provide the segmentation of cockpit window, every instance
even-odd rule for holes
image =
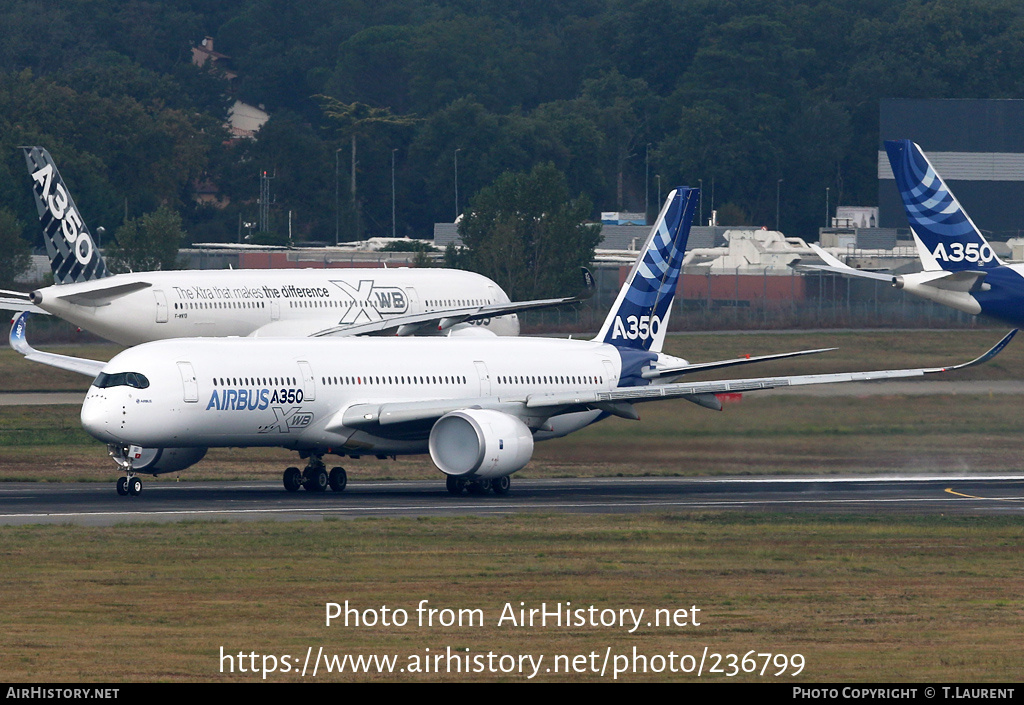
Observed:
[[[132,372],[124,372],[112,374],[101,373],[94,379],[93,386],[100,388],[106,388],[120,386],[127,386],[139,389],[144,389],[149,387],[149,381],[143,374]]]

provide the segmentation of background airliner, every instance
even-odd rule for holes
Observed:
[[[177,337],[235,336],[288,336],[386,334],[409,335],[478,333],[482,329],[501,336],[519,335],[517,312],[581,301],[578,297],[512,303],[498,285],[482,275],[458,270],[396,268],[392,269],[214,270],[168,271],[110,275],[75,204],[48,152],[40,147],[24,147],[24,151],[56,285],[25,293],[0,291],[0,308],[52,314],[124,346]]]
[[[815,352],[807,351],[694,365],[661,352],[697,197],[697,189],[680,188],[672,192],[599,334],[593,341],[488,337],[434,338],[184,339],[147,343],[120,353],[108,363],[33,351],[25,339],[25,315],[12,326],[11,346],[30,359],[96,376],[82,406],[81,419],[86,431],[103,442],[126,473],[117,483],[119,494],[138,494],[142,487],[136,472],[159,473],[183,469],[200,460],[210,446],[277,446],[297,451],[308,460],[305,469],[287,468],[282,479],[288,491],[344,490],[348,477],[341,466],[327,472],[323,456],[389,456],[427,453],[446,476],[449,492],[509,492],[509,476],[530,462],[535,442],[564,436],[610,415],[637,419],[634,403],[678,397],[719,410],[718,393],[755,391],[774,387],[917,376],[956,368],[929,368],[700,382],[673,381],[690,372]],[[992,358],[1009,340],[1012,334],[969,366]]]
[[[1014,325],[1024,324],[1024,264],[1003,264],[917,144],[907,140],[885,141],[885,146],[911,229],[923,270],[916,273],[897,275],[853,269],[820,248],[811,245],[827,265],[809,267],[848,276],[886,281],[907,292],[971,314],[983,313]]]

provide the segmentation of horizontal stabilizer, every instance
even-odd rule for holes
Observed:
[[[48,313],[31,302],[30,294],[22,292],[4,290],[0,289],[0,310],[16,311],[20,312],[25,311],[33,313],[48,315]]]
[[[860,270],[850,267],[826,251],[817,244],[811,243],[810,246],[826,265],[811,265],[799,264],[799,268],[833,273],[845,276],[856,277],[884,281],[892,283],[894,278],[892,274]]]
[[[656,379],[669,376],[678,376],[696,372],[769,361],[833,351],[838,348],[825,348],[757,356],[748,356],[726,360],[661,368],[649,368],[642,371],[641,376],[646,379]]]
[[[152,287],[151,283],[139,281],[106,286],[105,282],[110,280],[98,280],[95,286],[72,293],[59,296],[60,299],[75,305],[97,307],[108,305],[114,300],[131,293]]]

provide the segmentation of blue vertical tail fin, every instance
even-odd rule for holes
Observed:
[[[688,238],[699,196],[699,189],[680,187],[671,192],[647,240],[644,252],[633,267],[596,339],[619,347],[660,352],[667,329],[672,303],[677,287]]]
[[[918,145],[909,140],[885,141],[886,150],[909,223],[915,235],[925,269],[942,269],[948,271],[983,270],[1002,265],[992,249]]]
[[[43,229],[44,240],[56,284],[86,281],[106,277],[109,273],[99,251],[95,246],[93,239],[59,173],[48,151],[40,147],[22,147],[31,177],[36,206]]]

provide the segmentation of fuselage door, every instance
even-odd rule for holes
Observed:
[[[617,375],[614,364],[608,359],[603,359],[606,375],[606,381],[614,383],[612,386],[617,386]]]
[[[185,361],[181,361],[177,363],[183,386],[183,400],[188,403],[194,403],[199,401],[198,384],[197,379],[192,366],[190,362]]]
[[[298,365],[301,371],[303,388],[303,401],[311,401],[315,400],[315,380],[309,363],[305,361],[299,361]]]
[[[413,314],[422,312],[422,311],[416,290],[412,287],[406,287],[405,291],[408,301],[408,307],[406,313]]]
[[[491,392],[491,387],[488,369],[484,361],[475,361],[474,364],[476,368],[480,384],[480,396],[489,396]]]
[[[272,321],[276,321],[280,319],[280,307],[279,303],[277,299],[273,299],[270,301],[271,319]]]
[[[168,306],[166,297],[164,291],[159,289],[154,289],[153,292],[156,302],[156,323],[166,323],[168,320]]]

